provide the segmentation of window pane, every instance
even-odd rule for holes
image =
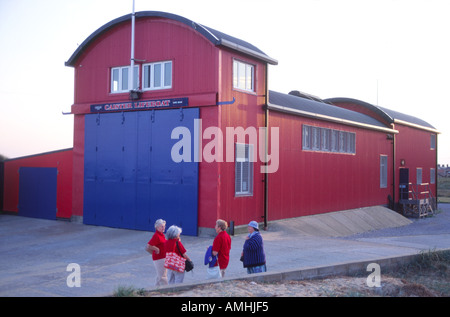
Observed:
[[[383,155],[381,155],[380,158],[380,188],[387,188],[387,156]]]
[[[155,64],[154,67],[154,80],[153,87],[158,88],[156,87],[161,87],[161,75],[162,77],[161,68],[161,64]]]
[[[422,184],[422,168],[417,168],[416,173],[417,180],[417,184]]]
[[[139,68],[138,66],[134,66],[134,70],[133,77],[134,75],[133,85],[134,89],[138,89],[139,87]]]
[[[121,90],[128,90],[128,68],[122,68],[122,81]]]
[[[319,150],[320,148],[320,128],[314,127],[312,129],[312,141],[313,141],[312,145],[312,149],[315,150]]]
[[[304,125],[303,128],[303,149],[307,150],[311,149],[310,134],[311,127],[309,126]]]
[[[172,84],[172,63],[170,62],[164,64],[164,87],[170,87]]]
[[[150,88],[151,69],[151,67],[150,65],[147,65],[143,66],[143,79],[144,83],[143,84],[143,88]]]
[[[332,130],[331,133],[331,151],[334,152],[338,152],[339,146],[339,140],[338,136],[339,132],[336,130]]]
[[[233,63],[233,86],[234,88],[238,88],[238,63],[239,62],[235,61]]]
[[[238,81],[239,79],[238,86],[239,88],[244,89],[245,89],[245,78],[246,68],[245,64],[241,63],[239,63],[238,76]]]
[[[119,90],[119,69],[113,69],[112,72],[112,79],[111,92],[115,92]]]
[[[235,149],[235,194],[240,195],[253,195],[253,167],[252,156],[251,152],[253,149],[253,145],[243,144],[236,144]]]
[[[245,82],[245,89],[248,90],[253,90],[252,84],[253,82],[253,66],[249,65],[246,65]]]

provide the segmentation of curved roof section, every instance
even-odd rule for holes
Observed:
[[[270,57],[252,44],[205,26],[183,17],[170,13],[155,11],[143,11],[141,12],[136,12],[135,15],[136,19],[147,17],[157,17],[171,19],[182,23],[196,30],[212,43],[217,46],[224,46],[256,58],[271,64],[276,65],[278,64],[277,60]],[[74,66],[77,59],[89,45],[105,32],[123,22],[131,21],[132,14],[128,14],[115,19],[107,23],[98,29],[87,38],[75,51],[65,64],[67,66]]]
[[[434,126],[423,120],[413,116],[402,113],[382,107],[378,106],[362,101],[356,99],[348,98],[330,98],[323,101],[333,103],[343,102],[355,104],[365,108],[371,111],[380,116],[388,122],[391,123],[402,123],[407,125],[411,125],[422,129],[429,130],[434,132],[438,132]]]
[[[397,133],[397,131],[388,128],[381,122],[365,114],[338,107],[324,102],[320,102],[304,98],[289,94],[285,94],[273,91],[269,91],[269,109],[296,114],[304,116],[316,118],[320,120],[332,121],[344,124],[380,130],[391,133]]]

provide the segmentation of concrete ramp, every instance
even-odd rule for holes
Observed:
[[[330,237],[342,237],[385,228],[398,227],[411,224],[413,222],[396,212],[382,206],[374,206],[362,208],[314,215],[269,222],[268,227],[268,231],[282,231],[313,236]]]

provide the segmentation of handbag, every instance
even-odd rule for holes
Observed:
[[[194,267],[194,263],[192,261],[185,259],[185,271],[187,272],[191,271]],[[179,247],[178,242],[179,241],[176,241],[176,245],[180,254],[182,254],[182,253]]]
[[[164,264],[164,267],[181,273],[185,271],[185,265],[186,259],[175,252],[166,252],[166,256]],[[178,240],[176,243],[179,251],[178,242]]]

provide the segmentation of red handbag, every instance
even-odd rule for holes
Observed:
[[[179,272],[184,272],[185,270],[185,263],[186,259],[175,252],[166,252],[166,256],[164,266],[165,268],[173,270]],[[178,240],[177,242],[177,248],[178,246]]]

